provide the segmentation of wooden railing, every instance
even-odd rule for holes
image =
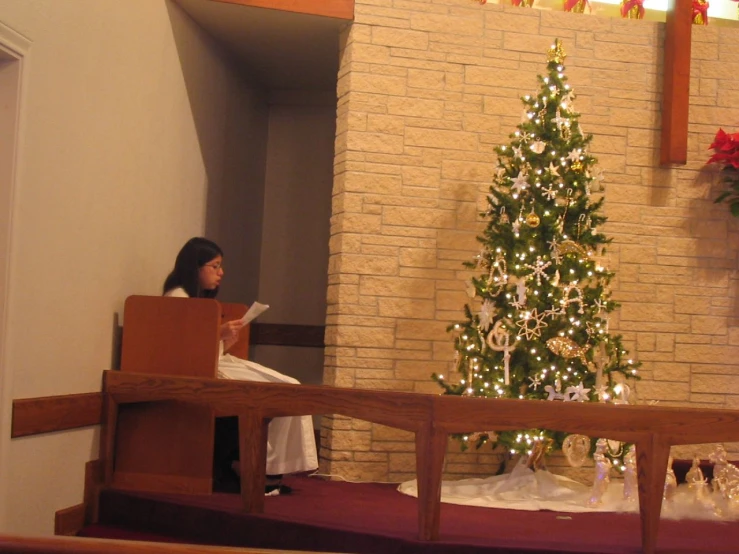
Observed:
[[[107,485],[112,483],[115,451],[115,425],[118,406],[124,404],[173,400],[212,407],[222,413],[239,416],[241,474],[254,476],[242,483],[242,499],[247,512],[263,512],[267,418],[292,415],[339,414],[414,432],[418,483],[418,531],[420,540],[436,540],[439,532],[441,473],[449,434],[493,429],[498,431],[531,428],[544,428],[635,443],[637,448],[637,466],[643,553],[652,554],[655,550],[670,445],[733,441],[739,440],[739,411],[642,406],[621,406],[592,403],[568,403],[521,400],[501,400],[302,385],[274,384],[160,376],[107,371],[104,378],[105,416],[101,456]]]

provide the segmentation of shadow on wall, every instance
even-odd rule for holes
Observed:
[[[217,242],[224,250],[228,277],[224,282],[219,298],[224,301],[250,303],[255,299],[258,292],[269,108],[263,91],[249,82],[234,57],[199,26],[172,0],[166,4],[205,168],[206,222],[205,235]]]
[[[682,184],[691,188],[691,192],[694,197],[690,202],[689,217],[686,224],[688,228],[689,236],[696,240],[696,249],[697,271],[692,286],[704,291],[701,297],[705,303],[712,303],[710,315],[720,315],[725,309],[726,323],[726,330],[739,326],[739,281],[737,277],[737,224],[726,204],[717,204],[713,201],[724,189],[719,178],[718,167],[703,166],[691,180],[687,180]],[[719,291],[726,291],[726,298],[716,297]]]

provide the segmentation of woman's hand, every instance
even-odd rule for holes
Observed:
[[[241,327],[241,323],[239,319],[222,324],[220,330],[220,335],[221,339],[224,343],[224,352],[228,351],[238,340]]]

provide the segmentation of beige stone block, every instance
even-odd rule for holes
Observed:
[[[655,350],[656,338],[655,333],[640,333],[637,337],[637,347],[639,352],[650,351]]]
[[[413,454],[407,453],[389,453],[389,470],[396,472],[414,472],[416,468],[416,457],[414,452]]]
[[[672,305],[659,304],[644,302],[637,304],[627,304],[622,306],[620,310],[620,321],[660,322],[672,322],[675,318]]]
[[[625,154],[627,151],[626,144],[627,146],[627,138],[623,136],[603,135],[595,134],[590,151],[595,154],[605,152],[603,153]]]
[[[521,33],[538,35],[540,28],[540,21],[539,14],[534,12],[518,15],[508,11],[504,12],[500,11],[491,11],[485,13],[485,27],[486,31],[495,30],[509,32],[513,29]]]
[[[336,254],[344,252],[359,253],[361,249],[362,240],[360,235],[353,235],[346,233],[332,236],[329,242],[329,249],[331,254]]]
[[[490,164],[477,162],[450,160],[443,160],[442,165],[441,177],[445,179],[451,179],[465,181],[484,182],[488,182],[492,180],[493,167]]]
[[[705,407],[714,408],[723,408],[726,400],[726,395],[722,394],[690,394],[690,406],[697,408]]]
[[[690,396],[690,387],[688,383],[680,383],[660,381],[639,381],[634,384],[638,398],[642,403],[649,400],[672,401],[688,401]]]
[[[406,298],[419,298],[432,299],[435,294],[434,280],[393,277],[363,276],[360,281],[360,294],[364,296],[386,296]]]
[[[408,69],[407,80],[407,87],[436,90],[444,90],[446,85],[446,73],[443,71],[436,71],[420,69]]]
[[[372,27],[372,37],[371,42],[374,44],[416,50],[427,50],[429,42],[428,33],[423,31],[387,28],[379,27]]]
[[[395,336],[399,339],[413,339],[436,340],[450,340],[451,335],[445,330],[449,322],[430,320],[426,321],[402,319],[397,321]]]
[[[657,261],[657,248],[653,245],[649,245],[623,244],[620,249],[621,251],[621,259],[626,261],[631,260],[644,264],[655,264]]]
[[[325,446],[322,446],[319,451],[321,460],[344,461],[349,461],[354,459],[354,453],[350,451],[335,451],[330,449]]]
[[[373,73],[364,73],[352,72],[350,86],[352,91],[364,92],[372,94],[383,94],[405,96],[406,92],[406,81],[405,77],[392,76]]]
[[[735,346],[739,346],[739,327],[730,327],[728,330],[728,344]]]
[[[691,317],[691,332],[698,334],[709,335],[727,335],[727,322],[725,317],[716,317],[695,315]]]
[[[496,134],[500,133],[501,127],[501,123],[500,118],[496,116],[482,115],[478,113],[465,113],[463,117],[462,127],[465,131]]]
[[[700,63],[700,74],[701,78],[707,78],[724,79],[730,81],[734,80],[736,75],[739,74],[739,62],[713,61],[707,60]]]
[[[716,105],[723,107],[735,108],[739,103],[739,93],[736,89],[730,88],[724,86],[719,88],[717,95],[717,100]],[[736,80],[733,82],[736,83]]]
[[[344,254],[335,262],[340,264],[341,271],[345,273],[351,273],[363,275],[397,275],[398,271],[398,262],[397,258],[385,256],[379,256],[348,254]],[[330,265],[335,260],[330,259]]]
[[[405,144],[411,146],[417,146],[455,150],[477,151],[478,147],[478,136],[473,133],[461,131],[452,131],[409,127],[406,129],[405,140]]]
[[[426,31],[433,33],[458,34],[467,37],[478,37],[483,35],[483,19],[478,12],[469,12],[469,17],[430,14],[426,13],[412,13],[410,20],[411,28],[415,30]]]
[[[499,86],[516,89],[528,90],[536,83],[528,72],[511,69],[494,68],[479,66],[465,66],[465,84],[470,85]],[[515,106],[509,104],[507,114],[520,110],[520,104],[516,102]]]
[[[375,390],[386,390],[404,392],[412,392],[414,385],[413,381],[391,380],[392,381],[368,379],[357,379],[354,387],[358,389]]]
[[[464,252],[471,258],[480,250],[481,246],[477,239],[477,233],[473,231],[462,231],[446,229],[439,231],[437,238],[437,245],[440,250],[454,250]]]
[[[358,303],[359,295],[356,286],[348,285],[331,285],[327,287],[327,301],[329,304],[336,303]]]
[[[405,248],[401,248],[399,255],[400,266],[423,267],[432,268],[436,267],[437,261],[437,255],[435,250],[429,249]]]
[[[393,256],[397,257],[399,252],[399,248],[392,246],[387,246],[373,245],[367,244],[362,247],[361,253],[371,255],[378,255],[390,257]]]
[[[419,98],[403,97],[390,97],[387,101],[388,114],[435,119],[441,119],[444,114],[444,101]]]
[[[691,238],[680,238],[666,237],[660,239],[658,243],[658,254],[665,256],[675,255],[676,256],[692,256],[697,252],[698,244],[698,240]]]
[[[465,304],[469,302],[469,298],[464,290],[460,290],[456,291],[438,291],[436,295],[436,307],[440,310],[460,310]]]
[[[388,454],[379,452],[355,452],[353,458],[355,460],[358,462],[377,462],[386,463],[388,460]]]
[[[387,479],[388,466],[386,462],[333,461],[328,465],[327,472],[337,477],[350,481],[383,481]]]
[[[405,123],[402,117],[380,114],[367,114],[365,130],[374,133],[396,135],[404,135]]]
[[[382,297],[378,301],[378,311],[381,316],[428,319],[433,318],[435,311],[435,307],[433,301],[429,301],[417,299],[391,298]]]
[[[421,361],[398,360],[396,364],[395,374],[397,379],[403,379],[423,381],[424,380],[431,380],[432,373],[443,373],[449,365],[444,362],[432,361],[427,360]]]
[[[415,446],[413,441],[404,442],[384,441],[378,441],[373,444],[373,450],[383,452],[415,452]]]
[[[425,208],[418,208],[395,206],[386,206],[383,211],[382,221],[384,225],[396,225],[414,227],[419,227],[430,229],[453,228],[455,223],[455,216],[453,212],[446,210]]]
[[[655,381],[689,382],[691,377],[691,368],[690,364],[671,362],[660,362],[658,361],[653,363],[652,373]]]
[[[660,334],[656,336],[656,340],[655,349],[660,352],[674,352],[675,346],[675,336],[668,334]]]
[[[345,63],[354,62],[362,62],[374,64],[386,64],[390,63],[390,48],[387,46],[382,46],[359,42],[353,42],[346,50],[344,61]]]
[[[713,364],[724,365],[733,363],[733,361],[739,359],[739,347],[724,345],[684,344],[680,343],[675,345],[675,360],[679,362],[691,362],[701,364]]]
[[[337,229],[344,233],[364,233],[362,232],[373,233],[380,232],[381,228],[381,218],[377,215],[372,215],[347,213],[335,217],[339,218],[336,222]],[[348,250],[344,250],[346,253]]]
[[[655,129],[657,124],[658,117],[656,113],[643,111],[636,109],[622,108],[614,109],[610,110],[608,118],[609,125],[620,126],[631,128]]]
[[[364,327],[339,327],[336,332],[336,336],[334,344],[345,347],[349,346],[360,347],[391,347],[394,342],[394,334],[392,329]]]
[[[390,369],[378,369],[356,368],[355,373],[356,379],[362,379],[383,380],[388,381],[394,379],[394,370]],[[362,349],[363,352],[366,349]]]
[[[413,432],[403,430],[379,424],[374,424],[372,430],[372,437],[373,441],[413,441],[415,436]]]
[[[552,44],[552,39],[544,33],[530,33],[512,32],[512,30],[518,31],[519,29],[513,28],[504,34],[503,49],[510,52],[526,52],[538,55],[544,63],[544,58],[542,54],[546,53]],[[540,72],[545,73],[542,69]]]
[[[400,194],[401,190],[402,181],[401,176],[384,174],[348,171],[343,176],[344,190],[351,192],[366,193],[386,195]]]
[[[404,149],[403,142],[403,137],[379,133],[348,132],[346,139],[347,149],[366,152],[376,152],[388,154],[402,154]]]
[[[437,188],[440,180],[440,168],[434,168],[411,166],[404,166],[402,169],[402,181],[404,185],[409,185],[432,188]]]
[[[724,375],[694,374],[691,380],[691,393],[697,393],[714,394],[719,392],[725,394],[739,394],[739,376],[735,375]]]

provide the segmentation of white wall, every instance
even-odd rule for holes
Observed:
[[[183,241],[206,231],[206,199],[224,197],[218,191],[228,182],[259,180],[260,152],[237,163],[219,155],[219,140],[229,136],[225,125],[251,124],[255,137],[262,136],[266,113],[258,94],[234,76],[230,61],[177,7],[162,0],[2,0],[0,21],[31,39],[23,113],[18,186],[13,208],[7,346],[4,370],[14,399],[100,390],[101,370],[111,367],[114,317],[129,294],[156,294]],[[97,456],[97,430],[85,429],[9,441],[9,421],[5,418],[0,429],[0,531],[29,534],[52,533],[54,511],[82,501],[84,462]]]

